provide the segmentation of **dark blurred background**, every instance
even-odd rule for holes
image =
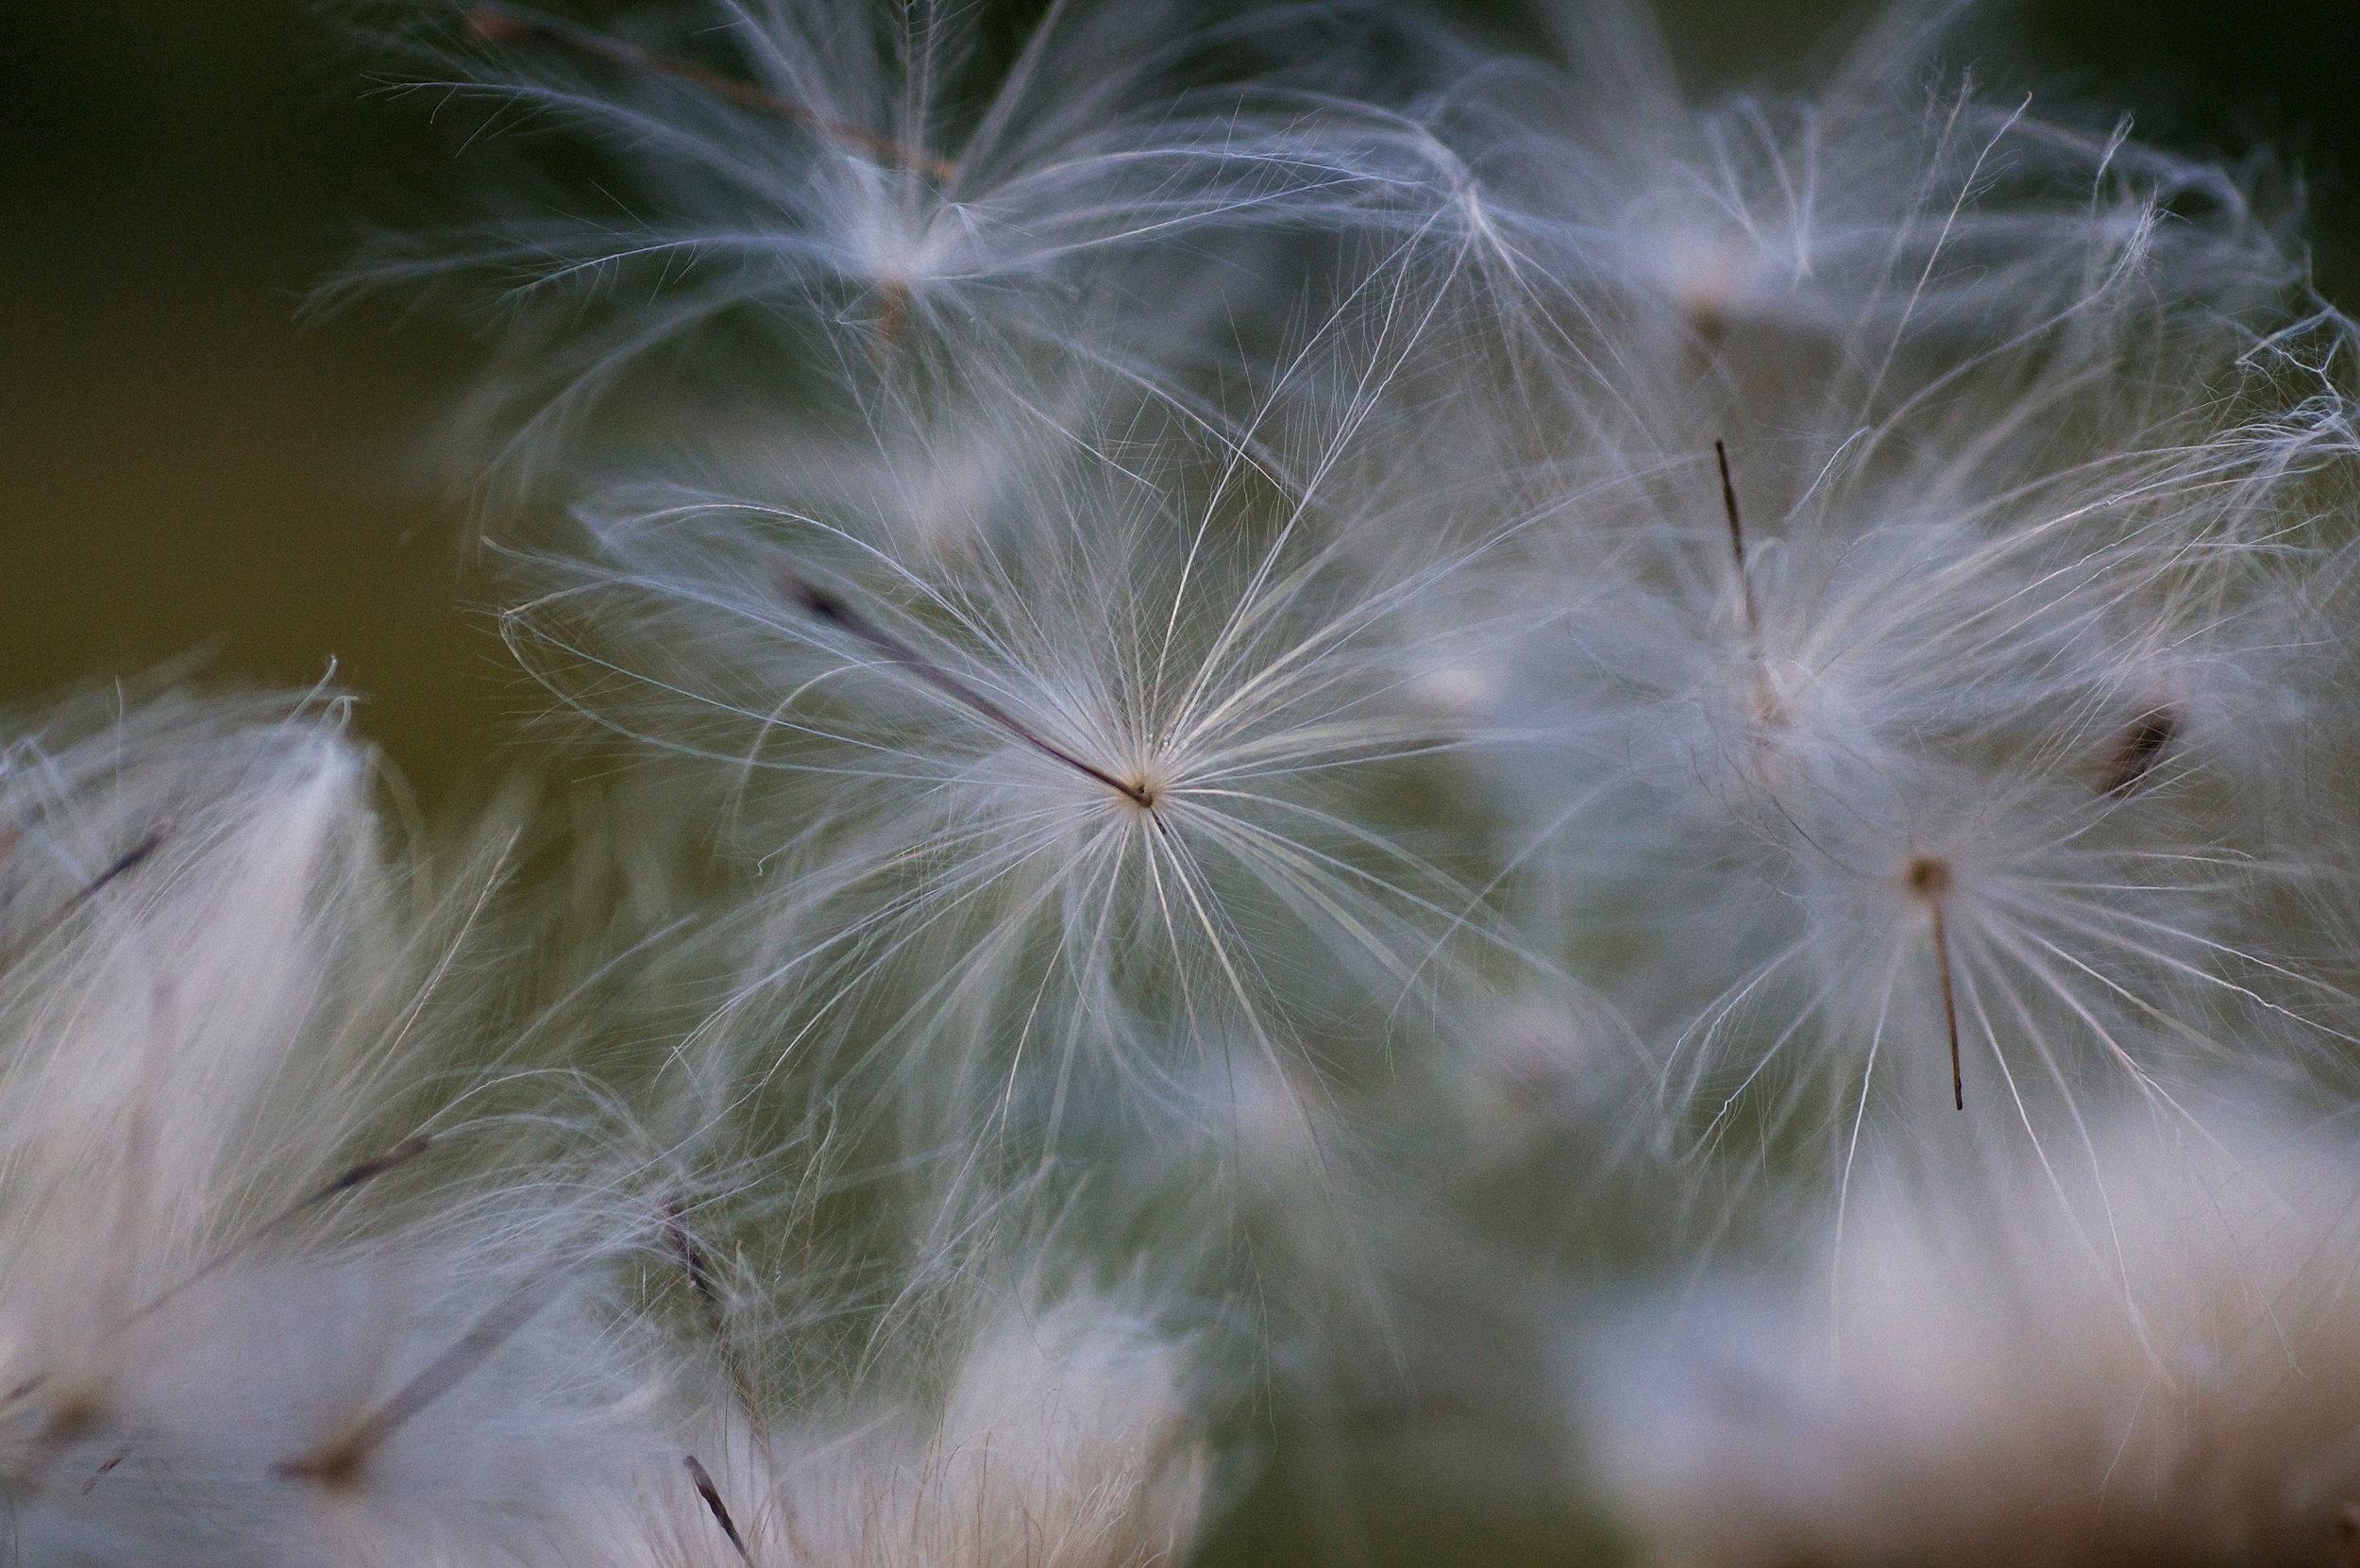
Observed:
[[[480,352],[460,323],[379,305],[308,324],[296,318],[307,291],[349,247],[357,222],[433,215],[464,176],[423,102],[369,95],[365,62],[298,0],[17,0],[0,9],[0,702],[142,669],[197,648],[221,680],[309,684],[329,669],[365,699],[362,721],[430,802],[503,767],[515,717],[539,706],[512,675],[481,606],[497,595],[472,548],[465,505],[436,478],[428,435]],[[2360,299],[2360,5],[2322,0],[2022,0],[1983,14],[1966,47],[1987,80],[2038,89],[2042,108],[2131,109],[2144,138],[2232,160],[2267,147],[2309,181],[2319,284],[2333,299]],[[1830,0],[1673,0],[1668,23],[1694,91],[1778,84],[1857,8]]]

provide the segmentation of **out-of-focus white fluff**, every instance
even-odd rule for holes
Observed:
[[[931,1403],[857,1401],[833,1425],[798,1414],[759,1444],[737,1433],[726,1457],[703,1456],[721,1503],[755,1563],[790,1561],[844,1568],[1141,1568],[1179,1562],[1190,1544],[1210,1474],[1201,1422],[1191,1402],[1192,1350],[1155,1326],[1134,1292],[1083,1292],[1042,1303],[1023,1294],[978,1316],[944,1392]],[[647,1532],[653,1561],[717,1567],[737,1559],[717,1516],[677,1476],[654,1492]]]
[[[422,1016],[480,885],[447,908],[413,904],[407,871],[383,856],[366,752],[345,736],[341,703],[165,699],[124,713],[89,700],[10,739],[0,782],[8,835],[9,964],[0,978],[0,1425],[11,1533],[31,1560],[143,1564],[585,1560],[592,1498],[623,1483],[658,1389],[594,1267],[631,1240],[629,1199],[563,1158],[518,1181],[520,1147],[483,1157],[403,1144],[434,1071],[445,1043]],[[384,1418],[420,1374],[434,1366],[458,1374],[397,1420]],[[387,1204],[442,1157],[467,1171],[464,1187],[435,1179]],[[485,1325],[497,1325],[488,1359],[451,1353]]]
[[[1286,312],[1295,302],[1263,279],[1299,272],[1305,245],[1367,226],[1387,232],[1434,205],[1425,190],[1439,148],[1420,126],[1382,109],[1304,88],[1226,80],[1207,60],[1312,16],[1297,9],[1206,27],[1161,0],[1050,7],[1005,59],[994,56],[981,11],[935,0],[857,17],[812,0],[720,0],[615,38],[501,4],[404,15],[400,30],[459,78],[445,87],[496,101],[499,122],[581,131],[615,161],[610,211],[588,213],[568,197],[432,241],[403,240],[359,275],[367,283],[470,272],[498,278],[510,308],[554,322],[492,387],[486,413],[526,415],[511,454],[564,435],[651,360],[666,365],[675,409],[680,367],[696,362],[726,395],[699,405],[704,424],[742,428],[746,407],[796,408],[818,428],[915,418],[941,398],[1029,400],[1040,367],[1082,362],[1109,371],[1104,384],[1176,392],[1197,368],[1223,376],[1241,316]],[[749,376],[748,345],[765,337],[778,357]],[[635,420],[666,419],[642,400]]]
[[[755,1394],[743,1336],[799,1357],[792,1337],[841,1308],[794,1268],[716,1270],[674,1186],[696,1142],[659,1149],[611,1103],[600,1120],[491,1066],[498,1051],[450,1034],[468,1015],[437,992],[474,967],[497,856],[437,894],[423,868],[385,854],[367,752],[347,738],[340,701],[162,698],[125,713],[92,700],[56,712],[4,753],[9,925],[0,1000],[0,1500],[28,1561],[153,1565],[708,1562],[733,1555],[681,1463],[699,1435],[742,1515],[756,1560],[992,1568],[1138,1568],[1173,1560],[1190,1539],[1207,1474],[1192,1346],[1157,1327],[1146,1291],[1014,1293],[1000,1311],[981,1305],[946,1391],[928,1394],[923,1312],[890,1312],[858,1361],[796,1384],[796,1405]],[[700,1304],[693,1345],[653,1307],[669,1295]],[[717,1195],[778,1222],[778,1195],[727,1189]],[[790,1150],[753,1163],[791,1188]],[[716,1335],[729,1378],[700,1373]]]
[[[2066,327],[2126,346],[2125,326],[2172,336],[2267,320],[2301,277],[2301,261],[2228,173],[2130,141],[2126,125],[2098,135],[2041,119],[2024,97],[1996,100],[1967,80],[1939,89],[1941,46],[1964,8],[1895,7],[1811,92],[1694,108],[1682,93],[1666,42],[1644,8],[1618,0],[1581,0],[1547,9],[1556,58],[1478,55],[1423,113],[1470,169],[1470,197],[1458,208],[1473,263],[1540,352],[1532,363],[1571,389],[1569,418],[1604,421],[1589,439],[1607,441],[1632,408],[1662,403],[1770,430],[1804,411],[1831,436],[2037,335]]]
[[[1935,1197],[1905,1184],[1857,1198],[1838,1241],[1827,1218],[1817,1226],[1816,1265],[1777,1292],[1722,1273],[1669,1311],[1652,1307],[1589,1349],[1586,1376],[1599,1413],[1590,1431],[1592,1461],[1655,1559],[1691,1564],[2337,1562],[2360,1483],[2352,1411],[2360,1401],[2360,1307],[2352,1290],[2360,1192],[2343,1136],[2262,1112],[2223,1114],[2217,1143],[2140,1118],[2119,1118],[2098,1134],[2091,1162],[2051,1172],[2031,1160],[2004,1179]]]

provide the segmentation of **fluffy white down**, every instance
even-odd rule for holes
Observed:
[[[2088,1165],[2056,1178],[2031,1161],[2010,1180],[1936,1199],[1901,1183],[1855,1198],[1839,1244],[1824,1221],[1814,1266],[1780,1290],[1721,1273],[1671,1314],[1653,1308],[1593,1347],[1584,1375],[1597,1401],[1591,1453],[1608,1492],[1664,1561],[1699,1564],[2336,1562],[2360,1484],[2352,1412],[2360,1402],[2360,1307],[2351,1289],[2360,1211],[2348,1138],[2269,1115],[2247,1113],[2219,1140],[2126,1116],[2099,1132]]]
[[[617,1204],[552,1170],[511,1186],[478,1159],[454,1191],[399,1118],[445,1044],[417,1025],[436,961],[460,936],[382,852],[366,752],[345,736],[340,704],[164,699],[116,717],[91,703],[59,712],[6,751],[12,961],[0,981],[0,1436],[11,1528],[28,1560],[146,1564],[582,1560],[585,1496],[621,1485],[625,1455],[645,1443],[646,1375],[598,1304],[591,1267],[613,1240]],[[499,1330],[488,1359],[451,1353],[486,1324]],[[420,1179],[402,1207],[371,1216],[388,1189]]]
[[[752,1561],[808,1563],[827,1568],[1156,1568],[1180,1561],[1192,1538],[1208,1480],[1208,1452],[1189,1398],[1191,1349],[1149,1323],[1132,1294],[1079,1293],[1040,1305],[1021,1295],[984,1313],[965,1341],[946,1391],[930,1401],[909,1395],[856,1399],[834,1420],[787,1419],[759,1435],[739,1426],[713,1438],[700,1458]],[[737,1559],[716,1511],[699,1499],[692,1475],[652,1476],[644,1533],[650,1562],[716,1568]]]

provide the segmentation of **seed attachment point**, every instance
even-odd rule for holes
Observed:
[[[1935,857],[1916,856],[1910,861],[1904,877],[1913,894],[1930,900],[1937,900],[1947,893],[1951,885],[1951,872],[1947,863]]]
[[[345,1434],[311,1453],[278,1462],[272,1468],[279,1478],[312,1483],[329,1490],[346,1490],[360,1483],[376,1454],[403,1426],[479,1370],[510,1339],[552,1300],[572,1268],[561,1265],[537,1273],[485,1313],[459,1339]]]
[[[2157,705],[2138,715],[2118,731],[2109,746],[2099,778],[2100,794],[2117,798],[2132,795],[2144,784],[2178,737],[2181,720],[2169,706]]]

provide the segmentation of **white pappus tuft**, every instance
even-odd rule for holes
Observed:
[[[672,749],[733,765],[747,838],[763,862],[766,889],[746,912],[752,968],[734,1006],[771,1022],[725,1031],[758,1053],[755,1073],[890,1087],[934,1142],[947,1126],[1027,1125],[1051,1141],[1071,1098],[1112,1093],[1182,1105],[1203,1100],[1195,1055],[1243,1050],[1283,1085],[1315,1063],[1349,1080],[1379,1069],[1372,1044],[1429,1029],[1447,995],[1474,900],[1424,850],[1454,851],[1449,812],[1377,817],[1457,743],[1450,723],[1415,697],[1413,677],[1447,635],[1405,615],[1423,590],[1458,567],[1451,554],[1398,540],[1373,553],[1365,529],[1239,467],[1216,480],[1193,514],[1118,464],[1084,454],[1029,476],[1030,500],[948,559],[885,528],[697,497],[596,526],[597,551],[565,586],[511,615],[511,642],[568,700]]]

